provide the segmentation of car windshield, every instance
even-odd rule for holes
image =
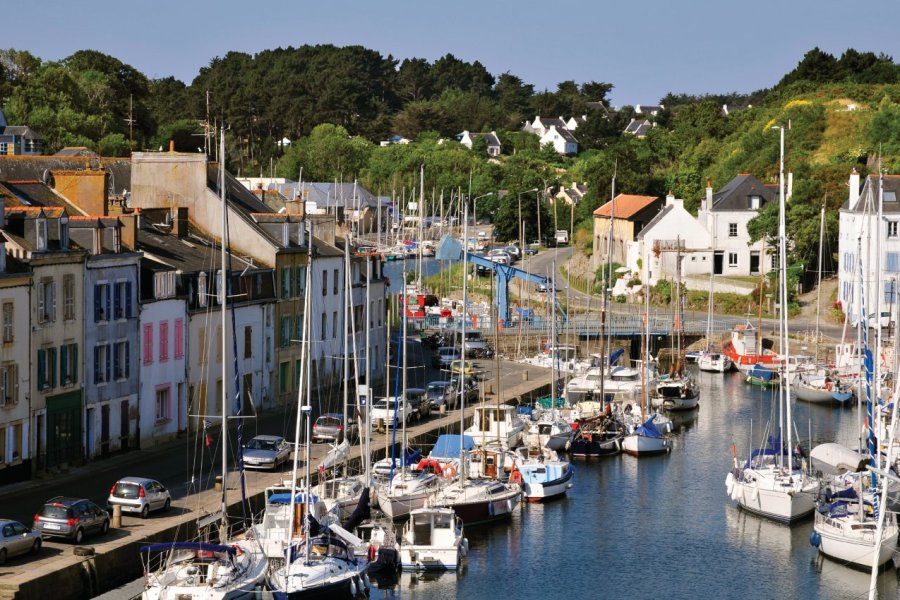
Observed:
[[[252,439],[247,446],[248,449],[259,450],[267,450],[272,451],[276,450],[278,445],[276,441],[270,440]]]
[[[134,482],[120,482],[116,484],[113,496],[121,498],[135,498],[139,497],[140,485]]]
[[[447,387],[448,383],[444,382],[439,383],[435,383],[429,384],[427,390],[429,393],[436,392],[443,392],[446,387]]]
[[[340,425],[340,420],[335,418],[327,417],[320,417],[316,424],[320,427],[335,427]]]
[[[62,519],[68,518],[69,514],[69,510],[65,506],[52,504],[43,505],[40,516],[49,518]]]

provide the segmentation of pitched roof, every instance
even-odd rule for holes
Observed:
[[[98,157],[98,154],[84,146],[78,146],[74,147],[65,147],[54,154],[54,156],[69,157]]]
[[[759,208],[775,198],[778,189],[775,185],[774,190],[769,186],[765,185],[752,175],[748,174],[739,174],[713,195],[712,206],[707,208],[712,211],[754,211],[758,209],[751,208],[750,197],[757,196],[761,198]]]
[[[554,131],[560,135],[566,142],[571,143],[578,143],[576,138],[574,136],[565,126],[566,125],[560,126],[553,125],[552,128],[547,131],[544,136],[550,135],[551,131]]]
[[[629,133],[639,137],[646,136],[652,127],[652,125],[649,120],[643,119],[632,119],[626,127],[624,131],[625,133]]]
[[[866,210],[867,201],[871,199],[873,209],[877,209],[878,195],[879,187],[877,175],[870,175],[865,178],[857,201],[854,207],[849,207],[849,199],[842,205],[842,210],[849,210],[853,212],[862,212]],[[884,213],[900,213],[900,175],[884,175],[883,210]]]
[[[110,175],[109,184],[114,194],[122,194],[126,189],[131,190],[131,158],[117,158],[81,156],[18,156],[0,156],[0,179],[11,181],[44,181],[52,171],[61,170],[93,170],[102,169],[107,171]]]
[[[609,218],[612,212],[614,201],[615,205],[614,218],[621,219],[629,219],[641,211],[649,207],[660,199],[658,197],[641,195],[619,194],[615,198],[596,209],[592,214],[596,217],[604,217]]]
[[[645,233],[651,230],[655,225],[661,221],[664,216],[670,212],[674,207],[674,205],[670,204],[665,206],[658,212],[656,216],[647,223],[636,236],[636,239],[643,239]]]

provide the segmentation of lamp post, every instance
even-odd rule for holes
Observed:
[[[518,202],[518,206],[519,238],[521,247],[521,251],[524,255],[525,250],[524,237],[524,224],[522,219],[521,204],[521,196],[525,194],[539,191],[538,188],[533,188],[519,193],[517,198]]]

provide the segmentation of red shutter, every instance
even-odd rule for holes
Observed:
[[[175,319],[175,330],[174,334],[175,338],[174,343],[174,358],[178,359],[183,358],[184,354],[183,327],[183,319]]]
[[[143,360],[144,364],[151,364],[153,361],[153,325],[148,323],[144,325],[143,354]]]
[[[168,321],[162,321],[159,325],[159,357],[160,361],[164,361],[168,360]]]

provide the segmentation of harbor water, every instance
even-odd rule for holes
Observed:
[[[812,519],[788,528],[736,509],[725,492],[725,477],[732,464],[731,447],[734,442],[740,456],[745,456],[752,442],[758,444],[773,406],[773,392],[747,385],[738,374],[700,373],[701,409],[674,417],[677,426],[674,450],[668,455],[638,459],[628,456],[576,461],[576,482],[566,498],[544,504],[523,504],[509,522],[465,529],[471,548],[465,569],[441,575],[404,574],[396,584],[371,589],[371,598],[462,598],[466,599],[587,597],[596,598],[719,598],[752,599],[789,598],[856,599],[867,597],[870,575],[820,557],[809,542]],[[798,404],[794,408],[796,427],[805,441],[811,431],[814,444],[835,440],[852,446],[857,436],[857,409]],[[878,576],[879,598],[898,597],[897,571],[890,569]]]

